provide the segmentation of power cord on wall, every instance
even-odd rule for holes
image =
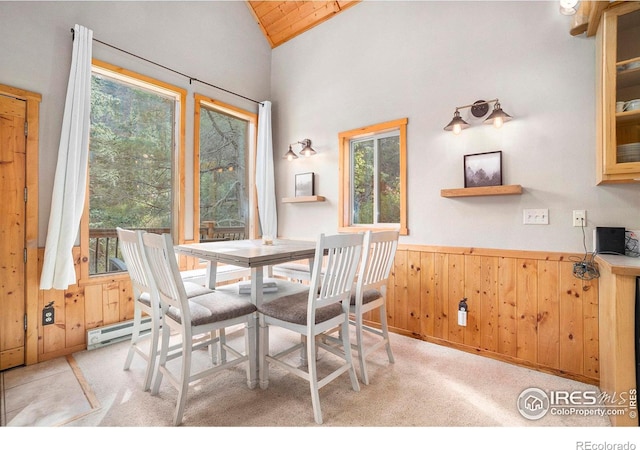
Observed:
[[[594,261],[595,256],[595,252],[588,252],[587,250],[584,218],[582,222],[581,228],[583,236],[583,245],[585,252],[583,259],[570,258],[574,261],[573,268],[573,273],[574,277],[584,280],[591,280],[599,277],[600,275],[598,270]]]

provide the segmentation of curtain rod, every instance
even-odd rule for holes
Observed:
[[[236,96],[253,102],[260,105],[265,106],[262,102],[258,101],[234,92],[212,84],[198,79],[168,67],[145,58],[122,49],[97,39],[93,38],[93,40],[99,43],[144,61],[155,65],[164,69],[172,72],[182,76],[189,79],[189,83],[192,84],[194,81],[214,88]],[[75,30],[71,27],[72,39],[74,39],[75,35]]]

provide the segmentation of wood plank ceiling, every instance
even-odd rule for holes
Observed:
[[[247,1],[247,5],[252,12],[272,48],[276,47],[340,13],[346,9],[360,2],[362,0],[350,1],[343,0],[331,1],[280,1],[269,0],[265,1]]]

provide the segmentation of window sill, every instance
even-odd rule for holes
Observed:
[[[405,236],[409,235],[409,229],[405,228],[389,226],[376,226],[371,225],[367,226],[346,226],[338,227],[338,233],[355,233],[369,231],[375,232],[380,231],[394,230],[398,231],[401,236]]]

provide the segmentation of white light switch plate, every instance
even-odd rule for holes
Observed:
[[[523,209],[523,224],[544,225],[549,224],[549,214],[548,209]]]

